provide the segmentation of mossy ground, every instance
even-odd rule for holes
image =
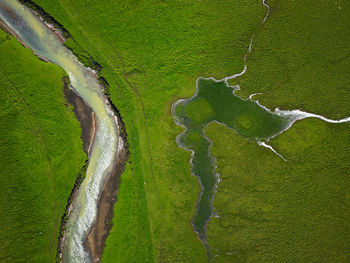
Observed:
[[[62,79],[64,72],[56,66],[41,61],[27,49],[22,46],[17,40],[0,30],[0,93],[1,106],[0,137],[0,164],[1,168],[0,183],[0,218],[0,262],[53,262],[56,254],[58,236],[61,219],[76,177],[86,158],[82,148],[81,133],[80,126],[74,115],[72,108],[67,105],[63,93],[63,84]]]
[[[220,217],[211,219],[208,226],[208,240],[215,262],[348,262],[350,258],[350,215],[348,207],[350,201],[349,152],[350,124],[331,124],[315,119],[307,119],[295,123],[291,129],[272,140],[271,145],[289,161],[284,161],[269,150],[243,139],[235,132],[217,123],[210,124],[205,133],[214,141],[210,152],[217,158],[216,166],[221,179],[213,204],[216,212]]]
[[[350,2],[345,0],[335,1],[285,1],[271,0],[267,2],[271,7],[271,14],[265,25],[259,28],[255,35],[252,52],[247,58],[248,72],[237,80],[242,87],[238,94],[243,97],[248,97],[251,93],[262,92],[257,97],[262,104],[273,109],[277,107],[284,109],[301,109],[305,111],[320,114],[329,118],[338,119],[348,117],[350,112],[350,94],[349,90],[350,82],[350,55],[348,47],[350,42],[350,33],[348,25],[350,21]]]

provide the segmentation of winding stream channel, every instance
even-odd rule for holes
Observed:
[[[114,115],[104,96],[94,71],[86,67],[74,56],[70,50],[65,47],[60,39],[36,16],[28,8],[13,0],[1,0],[0,7],[0,19],[7,25],[20,41],[28,47],[36,54],[52,63],[56,64],[62,68],[69,76],[72,86],[76,91],[94,111],[96,118],[96,129],[93,143],[90,148],[89,155],[89,165],[87,169],[86,176],[75,197],[72,204],[74,208],[71,213],[66,227],[63,254],[63,258],[64,262],[92,262],[91,257],[89,253],[83,245],[89,230],[96,218],[97,212],[97,201],[102,187],[107,176],[111,171],[114,161],[122,140],[118,139],[118,125]]]

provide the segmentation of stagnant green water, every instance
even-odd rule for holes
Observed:
[[[331,120],[322,116],[297,110],[285,111],[277,109],[273,112],[253,100],[251,95],[248,99],[243,99],[235,95],[234,90],[240,86],[232,86],[228,85],[227,81],[230,77],[220,80],[201,77],[197,79],[197,90],[193,97],[186,99],[180,99],[172,106],[172,111],[176,124],[185,128],[184,132],[177,136],[177,142],[179,146],[192,152],[191,162],[192,166],[191,169],[193,174],[198,177],[202,190],[197,202],[197,209],[193,221],[193,227],[206,247],[209,255],[206,237],[206,226],[211,216],[215,216],[211,204],[214,197],[217,185],[219,181],[219,175],[215,173],[215,159],[210,152],[211,141],[205,134],[205,129],[210,122],[218,122],[234,130],[243,137],[269,149],[285,160],[282,155],[276,152],[272,147],[267,144],[269,140],[291,127],[294,122],[306,118],[318,118],[331,123],[336,123],[349,122],[350,118],[346,118],[341,120]],[[245,65],[243,72],[247,69]]]
[[[31,49],[37,54],[60,66],[68,73],[73,87],[86,102],[91,106],[97,117],[97,123],[95,139],[89,153],[89,164],[85,178],[73,202],[73,210],[69,218],[65,233],[64,252],[63,256],[64,262],[91,262],[91,257],[88,251],[84,247],[83,243],[89,230],[97,215],[97,204],[98,196],[107,175],[111,170],[114,159],[118,149],[117,125],[115,121],[115,117],[106,102],[94,72],[86,67],[60,42],[58,37],[52,32],[26,7],[14,0],[1,0],[0,5],[0,19]]]
[[[236,131],[243,137],[271,150],[279,157],[286,161],[284,157],[267,144],[269,140],[288,129],[297,121],[306,118],[318,118],[331,123],[335,123],[350,122],[350,117],[339,120],[332,120],[316,114],[304,112],[299,110],[284,110],[275,109],[273,112],[252,99],[255,94],[253,94],[247,99],[242,99],[233,92],[241,87],[239,85],[233,86],[228,85],[228,81],[244,75],[247,70],[247,65],[246,61],[247,57],[252,51],[252,46],[254,38],[254,33],[250,40],[250,44],[244,57],[244,66],[242,71],[233,75],[220,80],[210,77],[211,78],[198,77],[196,85],[196,92],[192,98],[179,100],[173,104],[172,111],[176,124],[185,128],[184,132],[177,136],[177,144],[181,147],[191,152],[191,171],[199,180],[201,187],[201,192],[197,202],[197,207],[193,222],[194,229],[198,234],[206,249],[210,260],[210,249],[207,244],[206,233],[206,226],[211,216],[218,216],[213,213],[212,203],[219,180],[219,175],[215,171],[215,158],[210,154],[211,141],[205,134],[205,129],[210,122],[218,122]],[[270,12],[270,8],[266,1],[262,0],[262,4],[266,9],[266,13],[262,23],[263,25],[269,16]]]
[[[178,136],[177,140],[179,145],[193,152],[192,161],[192,171],[194,175],[198,176],[202,187],[202,192],[197,204],[197,213],[193,222],[195,230],[203,240],[205,237],[205,226],[212,213],[211,205],[211,201],[214,195],[217,178],[215,171],[214,160],[210,153],[210,147],[211,143],[205,134],[205,128],[210,122],[215,121],[222,123],[235,130],[244,137],[256,141],[265,140],[285,129],[289,122],[289,118],[275,114],[260,106],[255,102],[251,100],[245,100],[233,94],[233,88],[226,85],[225,81],[217,81],[211,78],[208,79],[202,78],[197,79],[197,92],[192,98],[179,100],[173,107],[173,113],[176,119],[177,124],[186,128],[186,131]]]

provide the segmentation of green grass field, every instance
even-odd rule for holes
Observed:
[[[350,81],[350,55],[348,47],[350,42],[350,32],[349,28],[350,18],[350,2],[345,0],[333,1],[285,1],[271,0],[267,2],[271,5],[271,15],[264,26],[260,28],[255,36],[252,53],[247,58],[248,71],[239,81],[241,85],[241,91],[237,94],[247,98],[251,93],[262,92],[263,94],[256,97],[264,105],[272,109],[279,107],[283,109],[298,109],[319,114],[334,119],[348,117],[350,112],[350,95],[349,91]]]
[[[86,157],[82,149],[82,143],[80,139],[81,130],[72,110],[66,103],[63,94],[63,84],[62,79],[64,72],[56,66],[41,61],[28,50],[23,47],[17,40],[0,30],[0,98],[1,102],[0,135],[0,165],[1,169],[0,178],[0,218],[0,262],[53,262],[56,254],[58,236],[61,219],[70,193],[73,187],[75,179],[84,163]]]
[[[314,119],[307,119],[296,123],[293,127],[272,141],[272,146],[289,161],[285,162],[271,151],[241,138],[237,133],[213,122],[206,130],[207,134],[213,141],[212,153],[217,159],[217,170],[221,179],[213,205],[220,218],[212,218],[208,226],[208,239],[215,262],[348,262],[350,258],[350,214],[349,209],[350,195],[349,152],[350,124],[330,124]]]
[[[195,213],[200,187],[196,178],[190,175],[190,153],[178,147],[174,138],[184,130],[175,125],[171,112],[171,105],[180,98],[190,98],[195,91],[198,76],[221,78],[240,72],[243,67],[243,57],[248,47],[251,35],[256,32],[252,52],[247,58],[248,72],[238,80],[242,90],[237,94],[246,97],[255,92],[264,93],[257,97],[262,104],[270,108],[301,109],[331,118],[342,118],[350,115],[349,96],[349,19],[350,5],[344,0],[336,3],[323,1],[268,1],[272,8],[270,17],[264,26],[259,26],[266,12],[260,0],[240,1],[166,1],[141,1],[53,0],[34,0],[66,28],[73,37],[66,44],[87,64],[91,63],[90,56],[103,66],[100,74],[108,81],[112,100],[120,111],[126,126],[130,148],[130,161],[123,175],[117,202],[115,206],[112,232],[107,240],[102,262],[207,262],[206,253],[191,224]],[[208,242],[214,260],[220,262],[311,262],[315,261],[344,262],[349,261],[349,179],[349,124],[328,124],[318,120],[302,120],[271,143],[287,159],[287,163],[267,149],[250,142],[231,130],[213,123],[205,131],[215,145],[210,150],[218,160],[216,164],[222,179],[213,203],[220,218],[213,218],[208,225]],[[219,100],[211,104],[201,99],[186,109],[194,121],[203,122],[219,111],[227,119],[230,113]],[[248,131],[255,127],[250,114],[238,116],[235,124]],[[21,80],[28,75],[28,84],[35,72],[22,71],[16,75]],[[84,155],[76,155],[74,171],[79,171]],[[57,88],[62,72],[54,66],[38,62],[59,73],[55,81]],[[58,152],[65,148],[62,143],[59,148],[53,137],[53,147]],[[188,140],[198,140],[198,134],[193,133]],[[44,77],[40,83],[51,80]],[[76,127],[78,132],[78,123],[68,127]],[[17,57],[20,52],[8,56]]]

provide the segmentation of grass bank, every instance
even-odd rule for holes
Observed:
[[[60,223],[68,198],[78,174],[86,159],[82,148],[81,131],[79,124],[75,117],[72,109],[64,99],[62,78],[65,73],[57,66],[40,61],[30,50],[24,48],[18,41],[1,30],[0,35],[0,50],[1,58],[0,65],[1,107],[0,138],[1,148],[0,157],[1,161],[0,190],[1,194],[0,201],[2,205],[0,211],[0,262],[53,262],[56,254]]]

